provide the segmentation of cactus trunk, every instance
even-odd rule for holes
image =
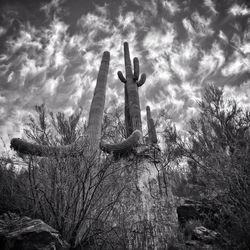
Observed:
[[[127,138],[132,134],[133,130],[131,122],[130,114],[129,110],[128,97],[126,86],[125,84],[124,88],[125,96],[125,105],[124,109],[125,117],[125,124],[126,134],[126,138]]]
[[[129,110],[132,127],[133,131],[137,129],[138,130],[142,131],[141,114],[139,99],[138,91],[138,87],[135,80],[133,75],[132,68],[129,51],[128,43],[126,41],[124,44],[124,55],[125,61],[126,81],[126,86],[128,97]]]

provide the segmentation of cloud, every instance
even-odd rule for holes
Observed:
[[[193,72],[193,67],[197,59],[198,53],[198,49],[191,40],[189,42],[178,44],[178,50],[176,49],[171,53],[170,58],[170,62],[171,68],[175,73],[183,81],[187,80],[187,78],[191,76]]]
[[[30,25],[22,26],[18,36],[13,39],[9,39],[7,43],[8,49],[6,54],[1,56],[2,63],[6,65],[4,74],[1,74],[1,81],[6,82],[4,86],[4,95],[8,101],[4,103],[3,108],[6,114],[10,114],[15,110],[21,114],[26,114],[27,110],[32,110],[35,105],[45,102],[51,108],[62,110],[67,107],[75,107],[77,103],[74,98],[69,98],[75,95],[79,88],[76,84],[74,78],[70,78],[70,70],[67,71],[68,76],[64,75],[70,64],[65,54],[70,53],[69,38],[67,32],[67,25],[55,18],[48,28],[40,30]],[[13,122],[13,116],[8,116],[8,118],[1,117],[2,129],[8,123]],[[58,89],[62,91],[66,89],[69,90],[65,95],[63,92],[57,91]],[[71,79],[71,82],[65,82],[65,79]]]
[[[109,6],[110,8],[109,4],[105,3],[103,6],[97,5],[95,5],[95,8],[96,12],[102,16],[106,16],[107,17],[110,13]]]
[[[187,32],[191,34],[195,34],[195,30],[192,24],[191,25],[191,21],[187,18],[184,18],[182,21],[184,27],[187,31]]]
[[[229,42],[228,38],[222,30],[220,30],[219,33],[218,37],[221,39],[223,39],[221,40],[228,44]]]
[[[204,81],[209,79],[209,77],[215,75],[221,68],[224,65],[225,61],[225,57],[224,52],[219,43],[215,42],[214,42],[210,51],[207,52],[203,51],[202,54],[199,64],[198,72],[197,75],[200,76],[200,82],[203,83]]]
[[[1,26],[0,27],[0,37],[4,35],[7,31],[7,29]]]
[[[216,6],[214,1],[212,0],[204,0],[204,5],[209,8],[210,11],[214,14],[218,14],[218,11],[216,10]]]
[[[169,59],[169,54],[170,54],[172,50],[174,45],[174,41],[176,34],[174,28],[174,26],[170,23],[165,22],[165,28],[164,30],[160,30],[156,28],[151,29],[146,35],[143,41],[143,47],[147,48],[147,60],[150,64],[153,70],[154,77],[163,78],[167,80],[169,80],[170,76]]]
[[[57,16],[63,11],[62,4],[63,2],[64,4],[65,0],[50,0],[52,1],[48,3],[43,5],[40,9],[40,10],[44,11],[47,17],[49,18]]]
[[[229,8],[228,13],[234,16],[243,16],[250,15],[250,11],[249,7],[248,9],[246,5],[242,4],[243,5],[235,4],[233,5]]]
[[[246,81],[237,86],[238,85],[233,86],[229,86],[225,85],[223,89],[224,91],[224,97],[228,100],[232,99],[233,96],[236,101],[237,105],[238,105],[244,109],[246,110],[248,109],[249,111],[250,107],[249,99],[250,97],[250,90],[249,86],[250,86],[250,80]]]
[[[242,55],[237,52],[234,52],[234,53],[230,58],[227,64],[222,70],[222,74],[225,76],[239,75],[245,72],[249,71],[250,64],[250,60],[247,58],[243,58]]]
[[[163,0],[163,5],[166,9],[171,15],[174,15],[180,11],[180,7],[179,6],[175,1],[171,1],[165,0],[164,2]]]
[[[212,22],[212,19],[210,18],[206,18],[200,14],[200,13],[196,11],[197,12],[192,13],[191,18],[191,19],[193,22],[193,26],[198,36],[208,36],[213,34],[214,32],[212,28],[210,26]]]

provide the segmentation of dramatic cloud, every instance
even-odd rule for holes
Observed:
[[[117,78],[117,70],[124,71],[123,42],[129,41],[131,56],[139,58],[141,71],[147,73],[147,80],[144,86],[140,88],[141,107],[145,116],[145,106],[150,104],[154,115],[158,114],[161,109],[165,109],[180,129],[184,127],[188,120],[197,113],[196,104],[201,96],[202,89],[209,83],[213,83],[224,88],[227,96],[232,95],[243,107],[249,107],[250,99],[249,87],[250,55],[250,10],[246,1],[222,1],[208,0],[199,1],[147,0],[142,2],[138,0],[120,1],[89,1],[41,0],[37,1],[27,0],[25,4],[15,0],[11,1],[3,0],[0,4],[1,13],[0,38],[0,135],[8,145],[9,137],[21,136],[24,122],[28,114],[32,114],[35,105],[45,103],[53,112],[64,111],[69,115],[84,106],[83,115],[87,118],[90,102],[92,97],[102,53],[106,50],[110,51],[111,57],[106,106],[115,100],[118,105],[124,102],[123,86]]]

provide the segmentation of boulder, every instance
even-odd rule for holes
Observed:
[[[198,226],[200,227],[195,227],[192,232],[192,239],[201,241],[207,244],[212,244],[216,242],[219,238],[219,233],[216,232],[212,230],[208,229],[203,226]]]
[[[186,249],[195,250],[195,249],[204,250],[209,250],[220,249],[222,248],[218,245],[219,241],[218,241],[220,237],[219,238],[219,233],[216,232],[208,229],[203,226],[197,226],[199,227],[195,227],[192,231],[191,239],[186,241],[185,243],[186,247]]]
[[[21,217],[12,213],[8,213],[0,216],[0,243],[1,249],[6,250],[65,250],[69,250],[69,244],[61,238],[60,234],[54,229],[39,219],[32,219],[28,217]]]

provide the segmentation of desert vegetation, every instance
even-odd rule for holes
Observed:
[[[159,175],[155,178],[158,188],[153,188],[152,192],[155,202],[161,202],[161,197],[171,185],[174,196],[195,199],[210,208],[210,213],[205,214],[198,222],[188,222],[181,231],[187,235],[193,225],[201,224],[220,233],[223,240],[220,244],[229,249],[247,249],[249,245],[250,206],[249,179],[249,147],[250,139],[249,135],[250,117],[248,112],[241,109],[233,100],[227,101],[223,99],[223,91],[214,86],[209,86],[204,93],[203,99],[199,104],[200,112],[196,119],[191,120],[185,142],[172,125],[167,125],[162,133],[167,148],[161,155],[162,161],[158,171]],[[18,154],[27,167],[21,169],[17,172],[15,168],[17,158],[1,156],[1,212],[12,211],[20,214],[42,219],[55,228],[70,242],[74,242],[75,232],[82,222],[85,226],[81,242],[87,245],[102,244],[109,248],[109,243],[115,247],[125,247],[127,243],[127,226],[123,224],[125,220],[126,209],[120,210],[130,204],[122,204],[126,195],[130,196],[127,200],[137,199],[136,195],[132,196],[127,186],[136,183],[134,164],[128,161],[126,165],[122,164],[118,166],[115,159],[102,155],[102,163],[94,161],[96,157],[81,159],[71,157],[61,158],[43,158]],[[28,140],[44,145],[66,145],[76,141],[82,136],[85,126],[80,119],[80,113],[67,118],[62,112],[55,115],[47,111],[46,106],[36,106],[37,117],[30,117],[30,121],[26,124],[25,135]],[[113,111],[105,114],[102,133],[106,140],[118,142],[123,139],[125,125],[121,123],[118,107],[115,117]],[[112,134],[108,128],[120,123],[120,133]],[[177,167],[180,160],[185,160],[187,164],[185,170]],[[112,218],[121,223],[113,226]],[[82,205],[80,211],[77,211],[80,201]]]

